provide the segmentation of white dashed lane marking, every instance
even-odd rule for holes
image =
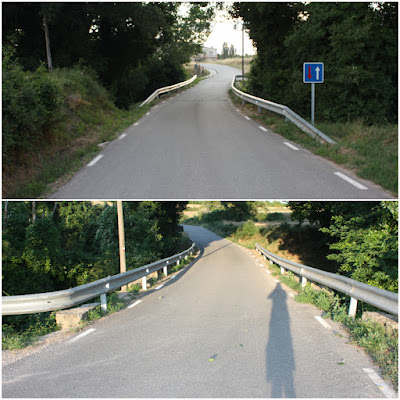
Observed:
[[[96,330],[97,329],[91,328],[86,331],[82,333],[74,338],[68,341],[68,343],[72,343],[80,339]]]
[[[266,132],[268,131],[265,127],[261,126],[259,126],[260,129]]]
[[[371,368],[363,368],[364,372],[366,372],[375,384],[383,393],[387,398],[396,398],[398,397],[396,392],[388,386],[388,384]]]
[[[95,165],[103,156],[104,155],[99,155],[96,157],[88,164],[86,165],[90,167]]]
[[[297,147],[292,144],[288,142],[283,142],[285,145],[294,150],[299,150]]]
[[[137,301],[128,306],[127,308],[132,308],[136,306],[137,305],[143,301],[141,300],[137,300]]]
[[[335,172],[334,174],[338,176],[344,180],[348,182],[354,186],[361,190],[367,190],[369,189],[356,181],[352,179],[340,172]]]
[[[331,329],[331,327],[323,318],[319,316],[315,316],[315,319],[322,325],[326,328],[329,329]]]

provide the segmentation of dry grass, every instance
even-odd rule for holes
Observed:
[[[214,60],[216,61],[207,60],[207,63],[214,64],[227,65],[237,69],[241,70],[242,66],[242,59],[241,57],[238,57],[234,58],[229,58],[221,60]],[[253,56],[249,57],[245,57],[244,60],[244,70],[245,74],[249,73],[250,69],[250,64],[253,58]]]

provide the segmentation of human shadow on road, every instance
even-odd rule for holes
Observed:
[[[282,289],[279,283],[268,297],[273,303],[269,327],[269,338],[266,350],[266,354],[267,382],[271,384],[271,397],[276,398],[285,397],[292,398],[296,397],[293,378],[293,372],[295,369],[295,364],[290,326],[290,322],[289,315],[286,303],[287,296],[286,292]]]

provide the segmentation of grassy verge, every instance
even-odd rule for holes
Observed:
[[[324,311],[324,317],[340,323],[344,326],[347,331],[351,341],[362,348],[379,368],[383,377],[394,385],[398,391],[398,330],[387,327],[375,322],[361,319],[362,310],[359,311],[359,315],[354,319],[347,315],[350,300],[348,297],[330,290],[316,290],[311,288],[309,284],[304,288],[295,280],[293,276],[286,276],[280,275],[280,280],[285,284],[291,287],[299,293],[295,298],[296,302],[313,304]],[[368,306],[361,303],[359,308],[368,307]]]
[[[2,326],[2,350],[18,350],[34,343],[42,336],[60,329],[57,325],[55,319],[55,312],[50,313],[43,313],[26,316],[11,316],[7,317],[7,324],[3,323]],[[21,320],[25,317],[25,323],[21,326]],[[19,328],[15,327],[16,323],[21,327]]]
[[[234,103],[241,108],[242,112],[286,138],[297,143],[318,155],[328,159],[352,171],[360,177],[371,181],[383,187],[397,196],[398,190],[398,125],[368,126],[359,121],[344,123],[316,123],[317,128],[336,141],[337,145],[322,144],[309,136],[290,122],[285,122],[284,117],[263,109],[259,115],[256,106],[248,103],[242,106],[240,101],[230,90],[230,95]]]

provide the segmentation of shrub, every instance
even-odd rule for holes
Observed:
[[[259,233],[259,228],[251,221],[246,221],[241,227],[236,230],[235,237],[238,239],[251,237]]]
[[[3,55],[2,95],[3,109],[3,160],[8,162],[13,154],[26,150],[30,150],[42,140],[46,133],[57,119],[57,114],[61,107],[62,103],[61,90],[58,84],[46,71],[43,67],[39,67],[35,72],[25,72],[18,63],[12,60],[12,53],[5,51]]]

